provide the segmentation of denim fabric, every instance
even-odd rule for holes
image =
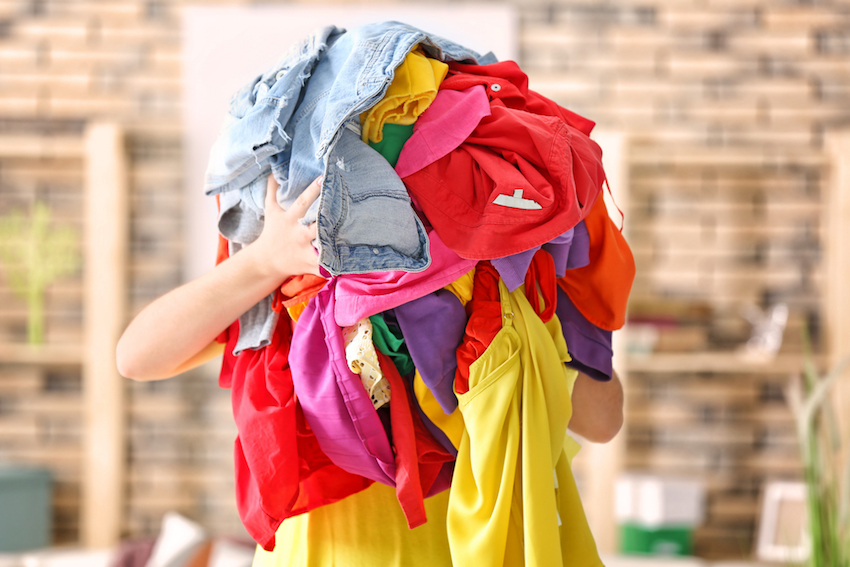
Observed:
[[[205,182],[207,195],[237,191],[240,199],[229,196],[223,205],[218,228],[225,237],[246,243],[256,236],[264,202],[265,180],[270,172],[280,184],[276,199],[286,209],[314,179],[324,172],[323,190],[317,204],[309,211],[303,222],[318,221],[319,263],[332,275],[389,270],[422,271],[430,262],[425,230],[413,211],[404,185],[386,161],[353,133],[360,114],[381,100],[392,80],[394,71],[417,43],[429,56],[445,61],[482,61],[478,54],[459,45],[398,22],[382,22],[346,31],[330,26],[317,31],[283,57],[277,65],[248,84],[234,96],[220,136],[213,147]]]

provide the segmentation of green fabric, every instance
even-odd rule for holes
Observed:
[[[400,329],[396,326],[390,327],[380,313],[369,317],[372,324],[373,330],[372,336],[375,347],[384,354],[390,357],[402,377],[412,373],[415,369],[412,359],[405,344]]]
[[[369,145],[379,153],[395,168],[402,148],[406,142],[412,135],[414,125],[404,125],[388,123],[384,125],[382,132],[383,138],[381,142],[375,142],[369,141]]]

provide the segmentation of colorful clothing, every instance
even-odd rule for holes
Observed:
[[[490,115],[483,118],[463,144],[442,158],[403,179],[410,193],[444,243],[461,257],[480,260],[505,257],[545,243],[569,230],[585,217],[599,195],[605,179],[599,146],[581,129],[593,124],[527,89],[527,77],[513,61],[484,66],[452,64],[452,75],[443,82],[442,89],[462,90],[474,86],[485,86],[490,100]]]
[[[635,275],[635,265],[633,256],[625,239],[609,217],[604,199],[599,198],[585,220],[590,239],[589,256],[590,261],[586,267],[568,270],[558,283],[570,297],[577,309],[592,323],[601,329],[613,331],[622,327],[624,323],[628,298]]]
[[[524,565],[528,567],[598,567],[602,565],[576,492],[565,449],[566,429],[572,412],[570,394],[576,373],[563,365],[569,358],[557,318],[543,324],[527,299],[523,288],[512,293],[499,281],[502,328],[487,350],[470,368],[469,392],[457,396],[466,427],[460,444],[450,496],[447,522],[452,558],[455,565]]]
[[[362,138],[364,142],[380,142],[383,138],[383,131],[385,123],[412,125],[434,100],[440,84],[448,73],[448,66],[444,63],[426,56],[418,46],[411,51],[394,71],[393,79],[381,100],[367,111],[361,114]]]
[[[340,500],[370,486],[373,481],[339,468],[325,455],[307,423],[295,397],[289,363],[291,328],[287,317],[281,316],[269,347],[258,351],[248,349],[237,356],[232,354],[238,335],[238,322],[229,328],[219,383],[221,387],[231,389],[233,414],[238,433],[234,449],[237,509],[244,526],[253,539],[266,549],[273,549],[275,532],[283,520]]]
[[[406,342],[392,310],[370,316],[374,332],[372,337],[375,347],[392,360],[399,373],[403,376],[408,376],[414,372],[414,364],[407,347]]]
[[[391,433],[387,432],[358,376],[350,371],[345,358],[342,332],[334,320],[334,288],[338,281],[335,277],[311,300],[301,317],[293,334],[290,364],[293,386],[304,415],[323,452],[341,469],[397,488],[398,499],[412,527],[424,521],[422,497],[444,490],[450,484],[452,455],[433,439],[416,414],[410,411],[410,402],[405,385],[392,362],[382,352],[377,354],[382,373],[389,381],[394,400],[390,403]]]
[[[405,339],[405,343],[418,373],[446,414],[452,413],[457,406],[457,400],[453,390],[453,385],[457,364],[456,351],[462,340],[466,323],[466,313],[462,304],[452,293],[446,290],[440,290],[397,307],[393,310]]]
[[[429,522],[412,530],[407,527],[404,516],[399,508],[393,488],[376,484],[344,500],[315,510],[308,514],[292,518],[283,523],[277,531],[277,545],[272,553],[258,549],[252,567],[329,567],[333,566],[356,567],[396,566],[411,567],[452,567],[446,528],[447,491],[425,499],[425,508]]]
[[[339,326],[348,326],[363,318],[388,310],[433,292],[451,283],[474,267],[477,261],[463,259],[446,247],[439,235],[429,231],[431,263],[426,269],[420,272],[393,271],[343,275],[336,278],[335,320]]]
[[[417,121],[413,128],[413,134],[402,149],[395,167],[397,174],[402,178],[412,174],[443,157],[463,143],[482,119],[490,114],[489,101],[484,87],[479,85],[461,90],[440,90],[433,102]]]
[[[391,166],[395,167],[404,146],[413,133],[414,124],[407,125],[386,123],[382,131],[382,140],[378,142],[369,141],[369,145],[385,158]]]

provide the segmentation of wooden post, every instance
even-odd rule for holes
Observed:
[[[614,440],[606,444],[585,443],[583,449],[585,479],[582,493],[588,521],[600,552],[606,554],[613,554],[618,548],[618,532],[615,514],[616,507],[615,496],[616,482],[624,467],[626,447],[625,422],[623,428]],[[604,194],[609,214],[618,227],[628,227],[628,218],[623,219],[618,210],[626,211],[628,206],[629,174],[628,138],[622,132],[597,132],[593,137],[603,150],[603,161],[612,195]],[[622,334],[627,331],[622,330],[614,333],[614,364],[625,389],[626,379],[625,357],[622,352],[624,344]]]
[[[824,251],[825,273],[824,327],[826,340],[826,359],[830,369],[842,358],[850,355],[850,130],[828,132],[825,141],[825,146],[829,159],[829,180],[822,200],[824,208]],[[833,398],[838,419],[842,421],[842,438],[846,447],[850,442],[850,371],[836,383]]]
[[[124,515],[125,465],[125,383],[116,370],[115,346],[125,323],[127,286],[128,224],[128,190],[127,161],[122,130],[116,124],[91,124],[85,135],[86,160],[85,171],[86,235],[84,281],[84,322],[85,336],[83,373],[84,417],[85,430],[83,461],[81,541],[86,547],[99,548],[113,546],[119,541]]]

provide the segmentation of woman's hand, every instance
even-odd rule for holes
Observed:
[[[270,177],[267,187],[265,224],[260,237],[241,251],[200,277],[158,298],[139,313],[124,332],[117,346],[117,362],[119,371],[123,376],[139,380],[150,380],[166,378],[198,365],[221,353],[222,348],[214,343],[216,337],[236,319],[273,291],[290,276],[319,273],[317,254],[311,243],[316,236],[316,225],[304,226],[299,222],[320,192],[320,179],[313,182],[286,212],[275,201],[277,183]]]
[[[279,274],[281,282],[292,275],[309,274],[320,275],[316,251],[312,244],[317,234],[316,224],[304,225],[300,222],[313,202],[318,198],[321,188],[322,177],[318,178],[303,191],[289,209],[285,210],[277,203],[276,196],[278,184],[270,174],[268,181],[265,202],[265,218],[263,230],[259,238],[253,243],[249,245],[274,273]]]
[[[604,382],[593,379],[583,373],[579,373],[573,390],[572,399],[573,413],[569,426],[572,431],[592,442],[599,443],[606,443],[612,440],[621,429],[624,418],[623,408],[624,404],[624,396],[622,384],[614,371],[610,381]]]

